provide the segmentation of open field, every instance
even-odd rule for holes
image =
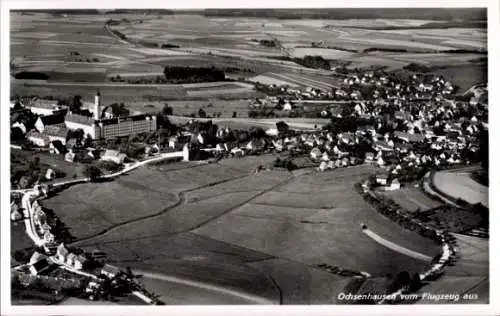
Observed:
[[[252,174],[256,167],[270,163],[274,158],[269,156],[222,160],[219,164],[159,171],[160,166],[139,169],[113,182],[78,185],[42,203],[54,210],[75,236],[80,239],[76,244],[86,249],[99,249],[107,253],[109,261],[121,266],[141,268],[146,264],[149,270],[235,290],[276,300],[276,286],[281,289],[284,303],[333,303],[337,294],[350,280],[313,268],[317,264],[326,263],[349,269],[365,271],[377,276],[396,273],[402,269],[420,273],[428,263],[393,251],[362,233],[359,227],[361,221],[380,236],[398,245],[432,257],[440,251],[432,242],[401,228],[376,212],[351,188],[354,183],[376,171],[373,167],[363,166],[319,174],[314,173],[292,176],[289,172],[274,171]],[[170,286],[149,280],[162,295],[168,295]],[[311,192],[319,187],[323,188],[319,198],[313,200]],[[120,194],[120,201],[109,203],[113,194]],[[89,218],[99,218],[98,222],[90,223]],[[233,297],[228,302],[235,302]]]
[[[392,199],[399,205],[410,212],[414,212],[418,210],[425,211],[439,206],[444,204],[430,198],[418,188],[404,188],[399,190],[393,191],[389,191],[383,192],[383,196],[384,195]]]
[[[471,204],[480,203],[487,207],[489,206],[488,199],[488,187],[484,186],[473,180],[468,172],[462,172],[458,171],[448,171],[436,172],[433,179],[434,184],[438,190],[457,199],[460,198]]]
[[[435,49],[486,49],[486,30],[477,28],[378,30],[374,28],[387,26],[410,27],[425,24],[427,20],[384,19],[364,20],[279,20],[260,18],[222,18],[197,15],[140,15],[134,14],[70,15],[64,18],[41,13],[25,16],[14,12],[11,17],[11,54],[19,70],[47,71],[52,77],[48,81],[57,82],[70,78],[74,81],[104,83],[110,75],[123,74],[129,78],[159,75],[165,65],[192,66],[240,67],[251,69],[263,82],[282,81],[294,85],[329,89],[337,84],[327,77],[327,72],[303,67],[291,62],[267,58],[273,56],[288,56],[321,55],[328,59],[351,62],[350,67],[385,66],[396,69],[416,60],[438,66],[457,65],[457,70],[443,70],[461,85],[465,86],[464,78],[478,77],[483,73],[480,81],[484,81],[485,66],[473,71],[477,76],[464,76],[460,71],[470,64],[471,54],[460,54],[449,56],[435,53]],[[239,88],[227,93],[221,90],[164,92],[160,91],[151,92],[145,87],[133,93],[109,92],[118,101],[129,99],[146,100],[152,95],[168,100],[209,98],[218,97],[251,98],[256,95]],[[110,35],[104,27],[105,21],[111,18],[143,21],[139,23],[123,23],[110,27],[133,39],[147,40],[153,43],[180,45],[179,49],[160,49],[139,47]],[[50,95],[67,94],[94,94],[95,87],[81,87],[74,93],[65,87],[27,86],[18,83],[12,85],[12,93]],[[363,53],[366,48],[401,49],[409,51],[395,54]],[[275,47],[268,47],[258,44],[260,39],[274,40],[279,44]],[[324,43],[318,48],[308,47],[313,43]],[[347,52],[342,49],[355,49],[358,53]],[[68,72],[68,68],[85,70]],[[80,56],[72,56],[70,52],[78,52]],[[89,63],[87,59],[98,59]],[[416,52],[425,54],[415,56]]]
[[[455,84],[459,86],[458,93],[462,93],[468,90],[471,86],[479,84],[488,82],[488,65],[484,63],[478,63],[480,64],[475,64],[455,65],[443,68],[444,69],[438,69],[435,73],[442,75],[449,80]]]

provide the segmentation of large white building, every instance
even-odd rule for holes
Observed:
[[[102,110],[100,98],[100,94],[97,93],[94,100],[93,116],[89,117],[72,113],[70,112],[66,115],[65,122],[67,128],[72,130],[81,129],[83,130],[85,135],[89,135],[93,139],[105,139],[131,135],[134,134],[151,132],[156,131],[157,127],[156,116],[152,115],[146,115],[142,114],[136,115],[131,115],[126,117],[104,118],[102,116]]]

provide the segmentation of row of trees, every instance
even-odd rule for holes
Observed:
[[[178,82],[206,82],[223,81],[225,80],[225,76],[224,72],[214,67],[198,67],[200,68],[192,67],[166,66],[164,69],[164,73],[166,80],[171,81],[175,80]]]

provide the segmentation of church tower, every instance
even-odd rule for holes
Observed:
[[[101,106],[100,93],[98,90],[95,96],[94,107],[94,119],[96,120],[100,120],[101,116]]]

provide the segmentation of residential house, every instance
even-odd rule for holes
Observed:
[[[290,102],[286,102],[283,106],[283,110],[286,111],[291,111],[293,108]]]
[[[385,164],[385,163],[384,159],[380,156],[377,160],[377,165],[382,166],[386,165]]]
[[[103,268],[101,270],[101,274],[111,279],[116,277],[121,272],[119,268],[118,267],[107,264],[105,264]]]
[[[39,261],[47,258],[47,256],[38,252],[39,251],[35,251],[30,258],[29,263],[31,265]]]
[[[83,267],[83,266],[87,260],[83,255],[77,255],[73,253],[72,253],[68,255],[66,263],[73,268],[77,270],[81,270]]]
[[[65,157],[65,161],[69,162],[73,162],[75,158],[76,155],[75,155],[71,149],[70,149],[68,153],[66,153]]]
[[[88,261],[86,257],[84,255],[80,254],[81,255],[77,255],[75,260],[74,261],[74,268],[79,270],[83,269]]]
[[[113,150],[107,149],[104,153],[100,159],[104,161],[111,161],[117,164],[123,164],[124,161],[126,157],[126,155],[116,150]]]
[[[316,147],[312,149],[310,153],[311,158],[317,160],[315,159],[319,159],[322,155],[321,150],[320,152],[319,148]]]
[[[362,98],[361,92],[357,90],[354,91],[349,95],[351,99],[358,100]]]
[[[341,118],[342,118],[342,108],[339,106],[332,106],[329,110],[330,113],[332,117]]]
[[[10,130],[10,140],[14,142],[15,141],[20,141],[25,139],[25,134],[21,128],[17,127],[12,127]]]
[[[263,139],[254,139],[250,141],[247,144],[245,148],[250,151],[257,151],[264,150],[265,148],[266,143],[265,142]]]
[[[60,141],[64,146],[66,143],[66,139],[68,132],[68,130],[64,127],[60,127],[48,126],[44,129],[43,134],[47,136],[48,136],[49,140],[52,141]]]
[[[341,165],[342,167],[346,167],[349,166],[350,160],[349,158],[345,157],[341,159]]]
[[[370,187],[370,182],[367,180],[366,180],[361,184],[363,185],[361,185],[364,192],[365,192],[369,191]]]
[[[388,143],[384,141],[375,141],[374,144],[374,149],[377,151],[383,151],[388,152],[393,151],[393,147],[390,146],[389,143]]]
[[[321,171],[324,171],[328,169],[328,163],[324,161],[323,160],[320,164],[319,168],[317,168]]]
[[[269,128],[271,129],[267,129],[265,133],[267,134],[265,135],[272,136],[277,136],[279,133],[277,128]]]
[[[370,162],[374,160],[375,156],[373,152],[366,152],[365,157],[365,161]]]
[[[324,152],[322,155],[321,159],[324,161],[328,162],[330,159],[330,158],[327,152]]]
[[[49,126],[64,128],[66,126],[65,123],[65,117],[62,113],[58,113],[56,114],[48,115],[44,116],[40,116],[35,123],[35,127],[38,132],[43,133],[46,127]],[[66,136],[65,134],[64,137]]]
[[[43,258],[35,262],[29,266],[29,270],[32,275],[39,275],[45,271],[49,269],[50,266],[47,258]]]
[[[388,177],[386,174],[380,174],[376,176],[376,183],[380,185],[387,185]]]
[[[46,243],[53,243],[55,240],[55,236],[49,231],[45,231],[43,235],[43,238]]]
[[[244,152],[241,148],[237,147],[233,148],[232,148],[230,152],[231,156],[236,157],[240,157],[244,156]]]
[[[328,161],[328,169],[334,169],[336,168],[335,163],[333,160],[329,160],[331,161]]]
[[[67,249],[62,242],[57,248],[56,257],[59,262],[66,262],[67,258],[68,254],[69,256],[69,252]]]
[[[51,154],[55,154],[57,155],[61,154],[65,154],[67,151],[66,147],[58,140],[54,140],[56,141],[52,141],[49,145],[49,149]]]
[[[399,190],[400,188],[400,181],[399,183],[398,179],[393,179],[390,184],[390,185],[385,187],[385,190],[388,191]]]
[[[52,180],[54,179],[56,174],[54,170],[50,168],[48,168],[45,175],[45,179],[48,180]]]
[[[49,145],[50,141],[50,140],[47,135],[42,134],[37,131],[33,130],[30,130],[27,135],[27,139],[35,145],[39,147],[45,147]]]

